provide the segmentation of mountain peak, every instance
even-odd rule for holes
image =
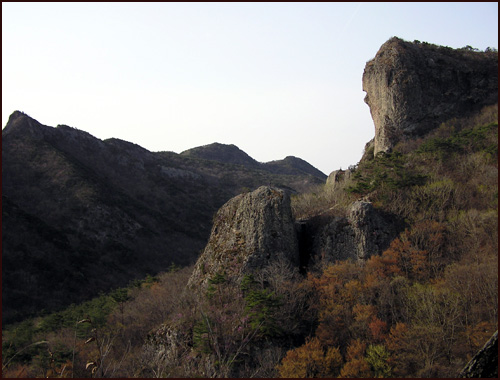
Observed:
[[[283,173],[293,175],[301,175],[305,174],[314,176],[323,180],[326,180],[327,176],[326,175],[303,159],[293,156],[286,156],[284,159],[280,160],[273,161],[262,164],[270,171],[276,173]]]
[[[5,127],[7,128],[8,127],[12,125],[18,125],[20,122],[25,121],[31,121],[37,123],[39,122],[32,118],[27,114],[21,111],[17,110],[11,114],[7,123]]]
[[[215,143],[193,148],[179,153],[184,156],[226,163],[243,165],[244,166],[257,168],[261,165],[246,153],[233,144],[228,145],[215,142]]]
[[[30,117],[30,116],[23,112],[16,110],[11,114],[7,123],[5,127],[2,131],[2,135],[14,134],[18,133],[27,134],[38,139],[43,137],[44,128],[49,128],[44,126],[36,120]]]
[[[22,111],[16,110],[10,115],[8,123],[10,123],[17,119],[17,118],[25,116],[30,117]]]

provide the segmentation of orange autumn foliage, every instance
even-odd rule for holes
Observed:
[[[376,317],[375,316],[369,324],[369,328],[374,341],[378,343],[379,343],[385,340],[386,336],[387,327],[387,323],[383,321]]]
[[[289,351],[278,367],[280,377],[287,378],[306,378],[319,377],[321,378],[338,376],[343,360],[338,348],[334,347],[324,348],[317,337],[306,341],[303,346]]]
[[[352,340],[347,348],[346,357],[346,362],[342,369],[340,373],[340,377],[345,378],[364,378],[373,377],[368,363],[365,358],[366,344],[357,338],[356,340]]]

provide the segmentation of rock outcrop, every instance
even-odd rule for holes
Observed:
[[[390,151],[398,141],[408,137],[424,134],[449,118],[465,116],[485,106],[498,102],[498,54],[494,52],[478,52],[470,48],[456,49],[418,42],[410,43],[394,37],[382,45],[375,57],[366,64],[363,76],[363,89],[366,93],[365,102],[369,105],[375,128],[374,154]]]
[[[332,172],[331,172],[326,181],[326,186],[327,186],[335,188],[338,184],[347,180],[350,179],[351,176],[353,172],[351,169],[344,170],[340,169]]]
[[[224,274],[229,278],[236,280],[244,274],[253,272],[265,266],[274,259],[283,258],[298,266],[299,259],[298,243],[291,210],[289,197],[284,190],[263,186],[252,192],[238,195],[230,200],[217,212],[209,241],[204,251],[198,260],[189,282],[189,286],[199,286],[204,284],[211,278],[217,274]]]
[[[346,217],[336,217],[321,215],[305,220],[294,222],[287,193],[279,189],[263,186],[252,192],[238,195],[226,203],[216,214],[209,242],[196,264],[188,286],[192,288],[202,287],[219,273],[229,279],[237,281],[245,274],[253,273],[263,268],[275,259],[284,259],[305,270],[312,260],[322,259],[331,262],[348,259],[367,260],[370,256],[381,254],[400,231],[399,224],[393,216],[386,215],[374,208],[370,202],[362,201],[354,202]]]
[[[493,335],[483,347],[469,362],[459,375],[462,378],[498,378],[498,330]]]
[[[332,262],[349,259],[365,260],[374,255],[381,254],[390,244],[400,231],[400,223],[392,216],[386,215],[375,209],[370,202],[362,201],[355,201],[351,207],[347,217],[336,217],[318,216],[305,221],[298,222],[297,226],[300,235],[301,251],[307,251],[312,258]]]

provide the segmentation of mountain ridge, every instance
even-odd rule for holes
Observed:
[[[293,156],[288,156],[283,159],[266,162],[259,162],[250,156],[235,145],[231,144],[212,143],[181,152],[180,155],[208,160],[241,165],[250,168],[263,170],[278,174],[303,175],[303,174],[310,175],[326,180],[326,175],[303,159]]]
[[[213,215],[222,204],[232,197],[248,189],[271,183],[286,188],[291,192],[301,191],[315,184],[324,183],[323,177],[299,172],[292,174],[268,171],[265,167],[249,168],[238,164],[219,162],[185,156],[171,152],[151,152],[137,144],[114,138],[103,141],[84,131],[64,125],[54,127],[46,126],[22,112],[14,111],[2,133],[2,194],[12,207],[2,213],[11,212],[2,225],[3,258],[8,265],[3,267],[4,285],[3,294],[16,294],[24,303],[11,305],[12,298],[7,297],[3,303],[4,321],[11,321],[41,309],[54,310],[72,302],[77,302],[112,287],[123,286],[133,279],[164,270],[171,264],[186,265],[194,261],[208,239]],[[51,296],[59,287],[56,280],[62,271],[84,273],[86,288],[67,285],[57,299]],[[50,234],[37,235],[36,228],[25,228],[27,215],[40,223]],[[45,276],[36,275],[41,256],[44,260]],[[69,243],[64,247],[55,245],[54,240],[56,234]],[[33,239],[46,248],[42,251],[30,245]],[[24,257],[24,266],[17,258],[20,254]]]

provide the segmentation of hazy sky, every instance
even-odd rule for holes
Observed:
[[[101,139],[114,137],[136,143],[151,151],[180,151],[216,142],[236,145],[258,161],[265,162],[291,155],[304,159],[325,173],[357,163],[361,157],[364,146],[374,135],[374,127],[362,88],[362,74],[366,62],[374,57],[380,46],[392,36],[459,48],[468,45],[483,50],[487,47],[498,48],[498,3],[308,3],[6,3],[2,2],[2,126],[14,110],[21,110],[45,125],[65,124],[88,132]]]

